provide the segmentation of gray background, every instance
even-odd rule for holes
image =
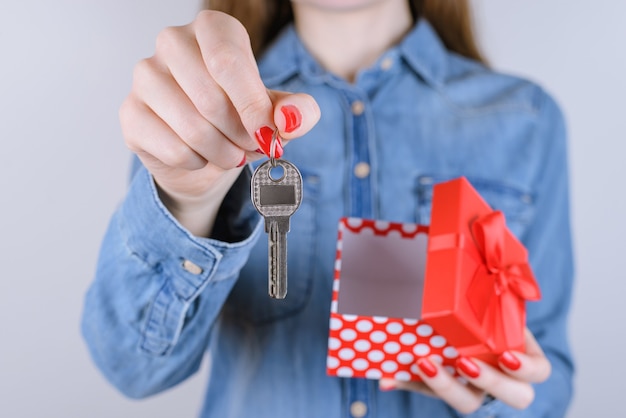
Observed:
[[[203,392],[206,370],[175,389],[145,401],[128,401],[105,382],[89,360],[78,330],[83,295],[91,279],[100,242],[109,217],[125,192],[129,154],[122,143],[116,109],[129,89],[134,62],[153,53],[155,35],[163,26],[183,24],[194,18],[199,0],[171,1],[160,0],[112,1],[79,0],[31,1],[2,0],[0,10],[0,417],[184,417],[196,415]],[[611,0],[588,1],[576,0],[474,0],[483,47],[495,68],[528,77],[544,85],[556,96],[567,114],[571,136],[570,147],[573,222],[576,246],[578,279],[570,330],[578,363],[577,394],[570,417],[613,416],[623,407],[622,390],[626,364],[621,356],[625,342],[622,308],[626,303],[626,285],[623,274],[626,201],[623,191],[626,118],[624,111],[626,57],[624,53],[626,2]]]

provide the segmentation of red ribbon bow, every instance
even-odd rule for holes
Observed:
[[[505,264],[505,239],[507,230],[503,213],[499,211],[494,211],[475,220],[471,227],[475,241],[484,263],[476,271],[473,279],[468,288],[469,301],[478,319],[484,324],[490,323],[490,328],[495,334],[487,343],[491,349],[495,349],[499,342],[504,342],[508,348],[523,344],[524,311],[523,306],[524,300],[538,300],[540,296],[540,291],[530,267],[526,261],[518,263]]]

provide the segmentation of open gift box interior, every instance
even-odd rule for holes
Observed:
[[[339,295],[337,313],[348,314],[363,316],[376,316],[418,319],[421,315],[421,309],[428,238],[426,227],[368,221],[352,218],[346,220],[342,233],[343,249],[341,259],[341,291]],[[358,229],[350,225],[359,225]]]

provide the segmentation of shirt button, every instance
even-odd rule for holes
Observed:
[[[368,163],[364,162],[359,162],[361,163],[356,164],[354,168],[354,175],[358,178],[362,179],[367,177],[370,173],[370,166]]]
[[[182,267],[188,272],[195,275],[201,274],[204,270],[199,266],[192,262],[188,260],[184,260],[182,264]]]
[[[367,410],[368,410],[367,406],[364,402],[360,401],[356,401],[352,403],[350,407],[350,411],[351,415],[355,418],[359,418],[363,417],[367,414]]]
[[[389,57],[388,57],[384,59],[383,60],[380,65],[382,70],[386,71],[390,69],[393,65],[393,59]]]
[[[364,103],[361,101],[357,100],[353,102],[351,106],[352,113],[356,116],[357,116],[361,115],[364,111]]]

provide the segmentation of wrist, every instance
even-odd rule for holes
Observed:
[[[241,172],[241,169],[233,169],[226,172],[209,188],[203,193],[190,195],[167,189],[156,179],[154,179],[158,194],[161,201],[175,219],[186,229],[195,236],[204,237],[209,237],[213,228],[219,209],[226,195]]]

